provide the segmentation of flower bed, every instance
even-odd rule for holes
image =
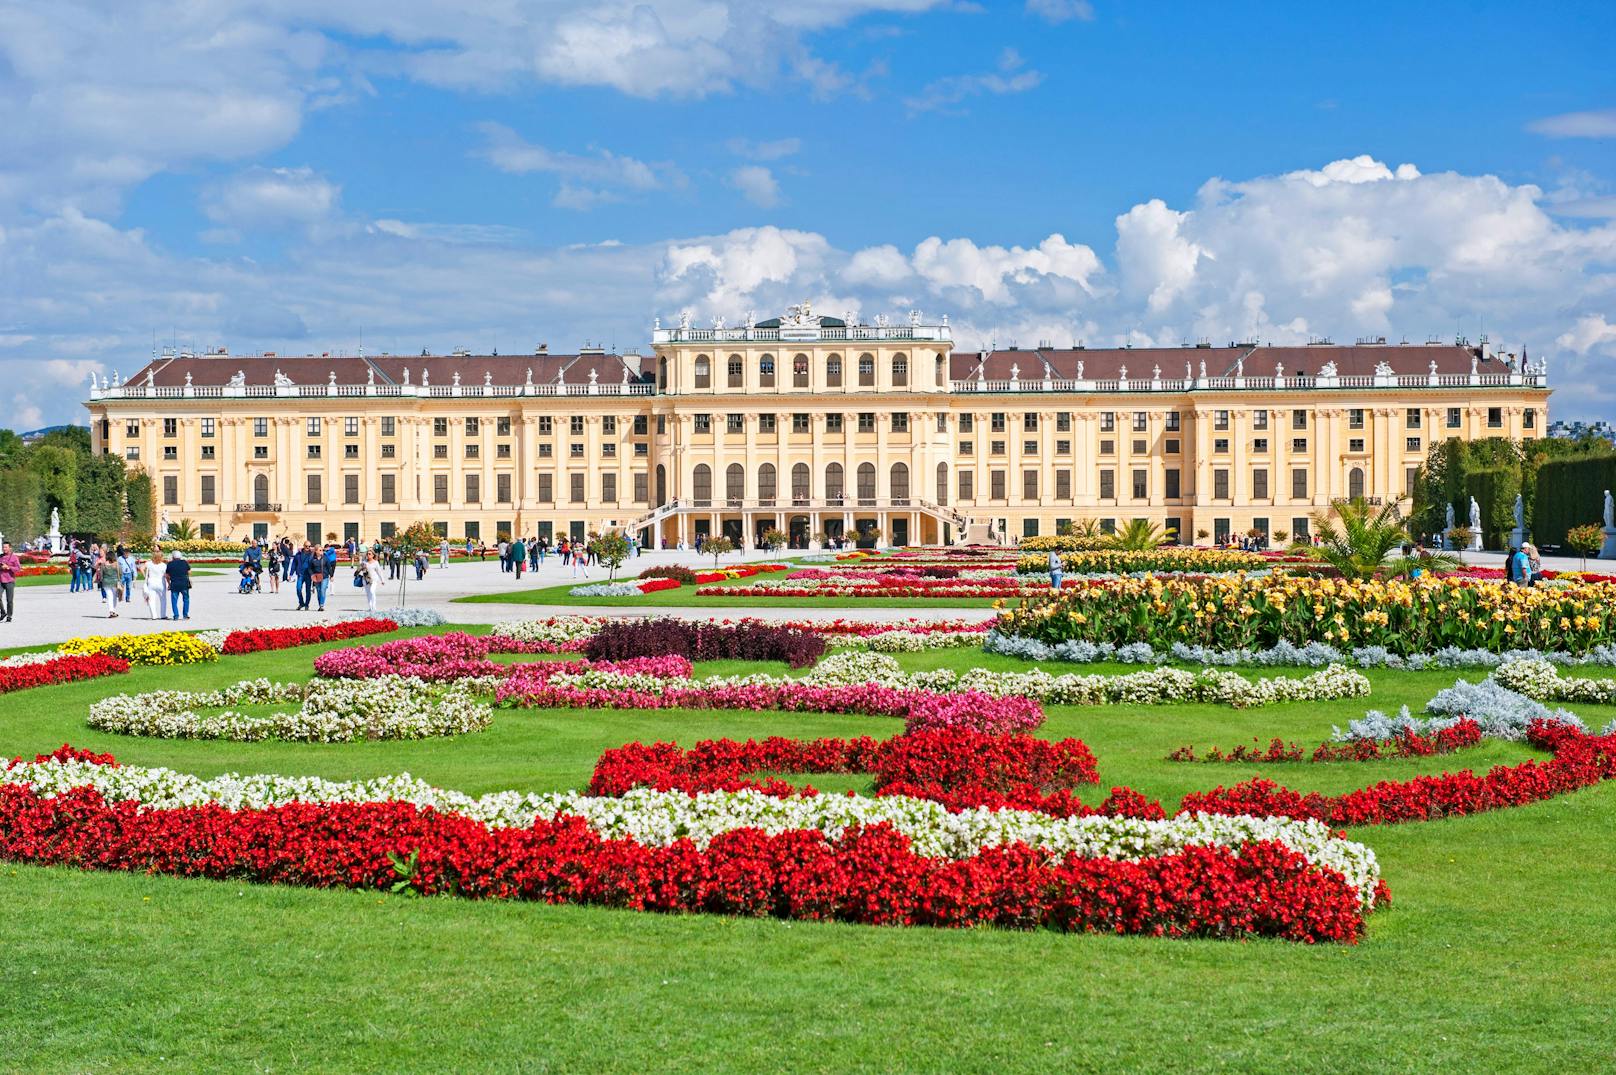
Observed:
[[[230,655],[291,648],[306,645],[347,639],[398,630],[399,626],[394,620],[383,618],[366,618],[312,626],[231,631],[225,637],[219,652]]]
[[[545,643],[527,642],[495,635],[473,636],[458,632],[396,640],[375,646],[342,648],[318,655],[313,663],[316,674],[331,678],[376,678],[386,676],[410,676],[429,681],[505,676],[520,668],[530,668],[530,674],[545,678],[602,669],[628,675],[645,675],[688,679],[692,669],[687,658],[672,656],[634,659],[597,664],[585,660],[537,662],[530,665],[504,664],[486,659],[492,653],[508,654],[546,652]]]
[[[102,653],[81,655],[40,654],[43,659],[0,663],[0,694],[36,687],[83,680],[127,672],[130,666],[128,661]]]
[[[568,616],[508,623],[495,626],[490,633],[490,637],[506,638],[535,644],[540,647],[528,652],[580,652],[602,624],[608,621],[603,617],[586,617]]]
[[[93,636],[69,640],[58,647],[59,653],[71,655],[101,653],[124,660],[132,664],[167,666],[210,662],[217,659],[218,653],[213,646],[191,634],[170,631],[145,634],[123,634],[112,636]]]
[[[1243,744],[1226,751],[1215,746],[1198,756],[1192,744],[1181,746],[1166,757],[1173,762],[1234,763],[1285,763],[1306,761],[1316,763],[1375,761],[1391,758],[1423,757],[1450,753],[1477,745],[1483,740],[1482,728],[1473,720],[1461,719],[1455,723],[1439,728],[1426,736],[1407,729],[1387,739],[1355,739],[1342,742],[1328,741],[1307,752],[1301,744],[1274,738],[1265,749],[1255,741],[1249,746]]]
[[[248,742],[272,739],[318,742],[421,738],[464,734],[485,729],[491,721],[491,709],[476,700],[470,687],[436,688],[417,678],[391,676],[373,680],[314,680],[306,684],[274,684],[266,679],[247,681],[214,691],[162,691],[108,697],[91,705],[88,723],[94,729],[119,734],[164,738],[219,739]],[[230,706],[300,701],[299,710],[262,715],[230,710]],[[224,709],[215,715],[198,714],[201,709]]]
[[[1306,569],[1318,562],[1306,557],[1270,557],[1255,552],[1203,549],[1191,547],[1162,547],[1148,550],[1091,550],[1064,552],[1060,557],[1063,570],[1070,574],[1126,574],[1134,572],[1211,574],[1279,567]],[[1048,574],[1049,558],[1047,552],[1022,556],[1016,562],[1016,572],[1023,574]]]
[[[792,667],[806,667],[819,659],[827,649],[823,639],[812,633],[750,621],[734,624],[711,624],[665,619],[648,618],[604,622],[589,640],[584,652],[593,660],[622,660],[636,657],[678,655],[692,660],[739,659],[758,661],[784,661]]]
[[[750,792],[697,796],[640,791],[618,798],[497,794],[476,801],[400,777],[355,784],[270,776],[203,780],[181,774],[60,757],[0,769],[0,857],[15,861],[307,885],[601,904],[639,909],[837,919],[871,924],[974,925],[1181,936],[1272,936],[1301,941],[1355,941],[1383,888],[1372,853],[1315,823],[1214,817],[1150,821],[1128,818],[1057,819],[1011,811],[953,813],[923,799],[773,798]]]
[[[742,586],[707,587],[696,590],[698,596],[931,598],[1005,598],[1018,597],[1049,586],[1008,574],[994,574],[987,577],[929,578],[915,574],[845,574],[804,569],[779,582],[765,582]]]
[[[1492,673],[1492,678],[1506,688],[1539,701],[1576,701],[1600,704],[1616,704],[1616,679],[1600,679],[1562,676],[1554,665],[1542,660],[1518,660],[1503,663]]]
[[[1379,645],[1344,650],[1318,641],[1299,646],[1284,640],[1272,647],[1224,649],[1178,642],[1162,651],[1147,643],[1119,644],[1070,640],[1052,644],[990,630],[982,637],[983,650],[1037,662],[1060,661],[1075,663],[1111,662],[1137,664],[1158,664],[1170,661],[1209,666],[1251,665],[1269,667],[1323,667],[1334,663],[1364,668],[1425,669],[1495,668],[1510,660],[1541,660],[1563,666],[1616,665],[1616,645],[1606,643],[1580,654],[1532,649],[1493,651],[1447,647],[1428,653],[1396,654]]]
[[[65,565],[51,564],[35,564],[37,565],[24,566],[15,572],[15,577],[22,578],[49,576],[64,576],[70,574],[70,568]]]
[[[1035,596],[999,617],[998,632],[1050,644],[1074,641],[1145,644],[1162,649],[1180,642],[1218,647],[1270,647],[1282,642],[1382,647],[1397,654],[1428,653],[1447,647],[1474,648],[1495,652],[1528,647],[1583,653],[1616,640],[1616,620],[1604,614],[1616,599],[1616,587],[1580,583],[1562,588],[1530,588],[1467,580],[1424,577],[1407,581],[1355,581],[1279,575],[1259,578],[1131,578],[1082,583],[1057,594]]]

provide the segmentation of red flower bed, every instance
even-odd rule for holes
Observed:
[[[128,672],[130,665],[126,660],[99,653],[84,655],[69,655],[38,663],[13,665],[0,665],[0,693],[4,693],[36,687],[96,678],[103,676]]]
[[[1250,746],[1243,744],[1226,751],[1214,746],[1198,757],[1192,745],[1181,746],[1166,757],[1168,761],[1217,763],[1222,762],[1252,763],[1373,761],[1394,758],[1423,757],[1449,753],[1478,745],[1483,737],[1480,726],[1474,720],[1462,719],[1456,723],[1425,737],[1408,731],[1387,740],[1358,740],[1322,743],[1309,754],[1301,744],[1274,738],[1265,749],[1254,741]]]
[[[638,584],[642,593],[650,593],[663,590],[680,588],[681,582],[678,578],[668,577],[645,579]]]
[[[955,810],[982,806],[1034,810],[1060,816],[1084,816],[1097,813],[1162,818],[1161,807],[1138,796],[1117,794],[1098,810],[1085,807],[1072,792],[1077,786],[1099,784],[1094,757],[1079,739],[1050,741],[1023,735],[1005,735],[961,729],[932,729],[913,732],[883,741],[867,737],[802,741],[773,737],[762,740],[705,740],[686,750],[672,743],[633,743],[604,752],[598,759],[590,786],[592,794],[618,796],[635,787],[691,792],[754,790],[781,797],[818,794],[811,786],[800,789],[782,780],[750,776],[760,771],[802,773],[873,773],[877,795],[899,795],[936,800]]]
[[[68,567],[64,565],[48,564],[40,564],[31,566],[24,566],[14,573],[19,578],[49,576],[68,575],[70,572]]]
[[[379,617],[306,627],[274,628],[234,631],[226,637],[221,652],[225,654],[241,654],[290,648],[317,643],[341,640],[398,630],[398,623]]]
[[[1415,778],[1404,782],[1387,781],[1338,796],[1298,792],[1261,778],[1184,797],[1179,811],[1321,819],[1334,826],[1390,824],[1472,814],[1540,801],[1616,778],[1616,735],[1594,737],[1565,725],[1534,722],[1529,731],[1530,742],[1555,752],[1548,762],[1529,761],[1515,766],[1496,766],[1480,777],[1469,770]]]
[[[402,886],[421,894],[600,905],[640,910],[835,920],[878,925],[980,926],[1162,936],[1273,937],[1302,942],[1356,942],[1365,924],[1357,892],[1336,872],[1312,867],[1305,857],[1277,843],[1257,842],[1237,850],[1205,846],[1132,862],[1065,856],[1053,862],[1023,843],[996,847],[959,861],[917,855],[906,837],[885,825],[853,829],[833,840],[814,830],[770,835],[749,828],[719,835],[704,850],[683,839],[663,848],[599,836],[579,817],[539,820],[526,829],[492,828],[471,819],[402,803],[301,803],[233,811],[217,805],[143,811],[137,802],[108,803],[90,788],[42,798],[25,785],[0,786],[0,859],[35,864],[383,892]]]

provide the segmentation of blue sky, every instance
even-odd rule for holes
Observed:
[[[0,368],[20,390],[0,422],[20,427],[76,419],[87,375],[134,370],[158,337],[243,352],[370,349],[574,347],[585,340],[644,348],[650,317],[764,315],[804,296],[833,311],[950,313],[962,345],[1082,338],[1095,345],[1211,338],[1479,334],[1552,358],[1557,417],[1616,417],[1616,64],[1616,5],[1128,5],[1062,0],[972,4],[909,0],[690,0],[637,4],[467,0],[452,12],[424,1],[197,0],[179,9],[152,1],[0,3]]]

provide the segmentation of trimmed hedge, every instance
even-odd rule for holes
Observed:
[[[1602,524],[1603,495],[1606,488],[1616,492],[1616,455],[1544,461],[1537,471],[1536,514],[1532,521],[1533,535],[1538,544],[1564,545],[1567,532],[1576,525]]]

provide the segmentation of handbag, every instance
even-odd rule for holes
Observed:
[[[364,584],[364,580],[362,575],[360,572],[356,571],[353,575],[352,583],[355,588],[362,588]]]

